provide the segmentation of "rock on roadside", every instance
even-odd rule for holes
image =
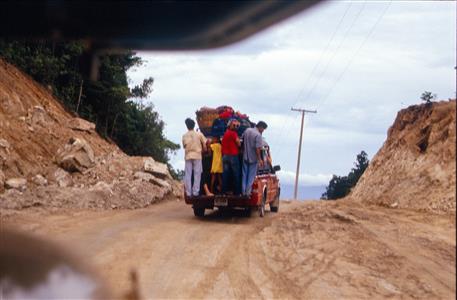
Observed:
[[[5,181],[5,187],[8,189],[15,189],[23,191],[26,190],[27,186],[27,180],[23,178],[11,178]]]
[[[148,173],[140,171],[139,171],[134,174],[134,179],[141,179],[143,181],[150,182],[154,176]]]
[[[70,120],[68,124],[68,127],[74,130],[84,131],[89,132],[94,131],[96,127],[95,124],[80,118],[74,118]]]
[[[10,148],[10,145],[8,141],[4,139],[0,139],[0,147],[3,148],[7,149]]]
[[[1,168],[8,158],[10,145],[8,141],[4,139],[0,139],[0,168]]]
[[[60,168],[58,168],[54,173],[54,177],[56,182],[59,187],[66,187],[71,186],[73,185],[73,181],[71,175],[67,172],[64,170]]]
[[[156,177],[148,173],[140,171],[139,171],[135,173],[134,176],[135,179],[139,179],[143,181],[149,182],[160,187],[165,189],[167,192],[172,188],[171,184],[167,182],[168,181]]]
[[[144,168],[143,166],[144,171],[153,174],[153,175],[162,179],[169,178],[171,177],[167,165],[163,163],[157,162],[153,159],[153,158],[149,157],[144,159]]]
[[[166,181],[159,178],[151,177],[153,178],[149,181],[152,183],[159,186],[160,187],[164,188],[167,192],[171,189],[171,185]]]
[[[98,191],[103,193],[109,196],[113,196],[114,194],[112,189],[110,185],[107,183],[103,181],[100,181],[90,188],[91,191]]]
[[[82,172],[87,169],[93,167],[95,164],[95,158],[94,153],[91,147],[85,140],[77,138],[71,138],[68,143],[61,148],[57,151],[56,160],[57,164],[67,171],[72,172]]]
[[[35,106],[28,112],[29,116],[29,121],[30,125],[34,127],[38,125],[41,126],[46,126],[48,119],[46,110],[41,106]]]
[[[41,175],[39,174],[35,175],[32,179],[32,180],[36,185],[41,186],[46,186],[48,183],[47,179]]]
[[[5,176],[2,170],[0,170],[0,192],[2,192],[4,188],[5,180]]]

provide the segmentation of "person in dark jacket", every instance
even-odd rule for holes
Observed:
[[[243,151],[242,174],[242,194],[246,196],[250,196],[252,189],[252,185],[254,181],[255,177],[257,173],[258,166],[263,167],[264,161],[262,160],[261,153],[263,145],[262,132],[267,128],[267,124],[263,121],[259,121],[254,128],[248,128],[243,134]]]

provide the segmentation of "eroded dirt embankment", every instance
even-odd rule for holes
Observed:
[[[149,158],[149,168],[146,168],[145,157],[131,157],[122,152],[116,145],[101,137],[95,130],[95,124],[82,120],[64,109],[63,105],[54,97],[50,91],[13,66],[0,59],[0,215],[16,214],[18,210],[31,207],[40,207],[52,211],[87,208],[98,209],[141,208],[170,197],[176,198],[182,195],[181,184],[172,179],[165,164],[158,163]]]
[[[454,299],[456,283],[455,238],[455,217],[448,215],[436,215],[400,209],[367,207],[344,200],[340,202],[312,201],[303,203],[282,201],[279,214],[267,213],[265,218],[246,218],[240,213],[211,213],[203,219],[195,219],[189,206],[175,201],[159,204],[146,209],[97,212],[91,211],[80,211],[69,214],[46,215],[32,210],[23,211],[21,215],[6,221],[4,225],[18,228],[59,241],[75,251],[88,262],[96,266],[116,295],[123,295],[129,288],[129,273],[132,268],[138,271],[140,292],[143,298],[179,298],[238,299],[242,298],[323,299],[386,298]]]
[[[412,209],[444,214],[455,214],[456,208],[456,100],[451,100],[419,105],[414,105],[400,111],[394,123],[389,129],[387,139],[382,147],[375,156],[352,192],[351,196],[355,201],[386,206]]]

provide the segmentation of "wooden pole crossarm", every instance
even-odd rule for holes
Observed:
[[[298,152],[297,163],[294,192],[294,199],[297,200],[298,184],[299,175],[300,167],[301,149],[302,143],[302,139],[304,123],[304,119],[305,113],[317,113],[317,110],[309,110],[297,108],[292,107],[291,110],[301,112],[302,115],[301,122],[300,136]]]

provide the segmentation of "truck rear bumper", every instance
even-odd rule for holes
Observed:
[[[217,195],[213,196],[201,196],[189,197],[185,196],[185,200],[186,204],[190,204],[194,207],[207,208],[211,209],[215,207],[254,207],[258,205],[255,195],[253,195],[250,197],[244,196],[222,195]]]

